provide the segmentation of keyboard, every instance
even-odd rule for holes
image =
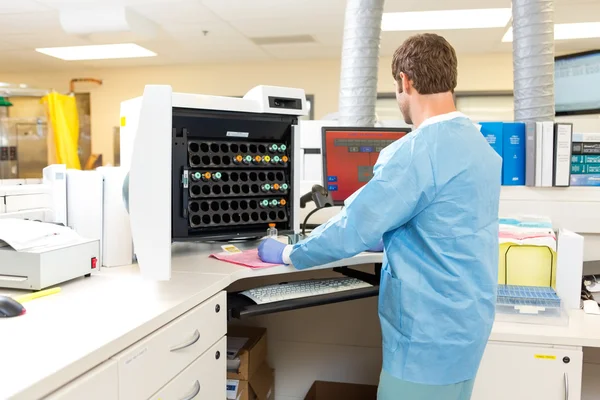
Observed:
[[[276,284],[251,289],[240,293],[253,301],[257,304],[264,304],[300,298],[334,293],[338,292],[358,289],[372,287],[372,285],[355,278],[330,278],[328,279],[315,279]]]

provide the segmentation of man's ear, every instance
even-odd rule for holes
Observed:
[[[400,78],[400,82],[398,83],[401,87],[398,88],[403,92],[407,94],[411,93],[412,86],[411,88],[410,80],[407,75],[403,72],[399,73]]]

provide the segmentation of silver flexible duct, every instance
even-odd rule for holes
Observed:
[[[341,75],[339,101],[339,123],[343,126],[373,127],[376,121],[375,106],[376,106],[380,40],[381,34],[381,22],[383,11],[384,0],[348,0],[346,8],[341,67]]]
[[[512,4],[513,26],[513,56],[514,78],[514,120],[523,122],[532,121],[554,120],[555,114],[554,91],[554,9],[553,0],[513,0]]]

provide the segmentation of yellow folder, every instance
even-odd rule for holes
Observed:
[[[499,248],[499,256],[498,283],[512,285],[556,287],[556,252],[548,247],[527,245],[519,245],[508,243],[502,243]]]

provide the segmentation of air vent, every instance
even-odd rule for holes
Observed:
[[[264,45],[271,45],[292,44],[315,43],[315,39],[309,35],[295,35],[291,36],[278,36],[266,37],[250,38],[255,44],[263,46]]]

